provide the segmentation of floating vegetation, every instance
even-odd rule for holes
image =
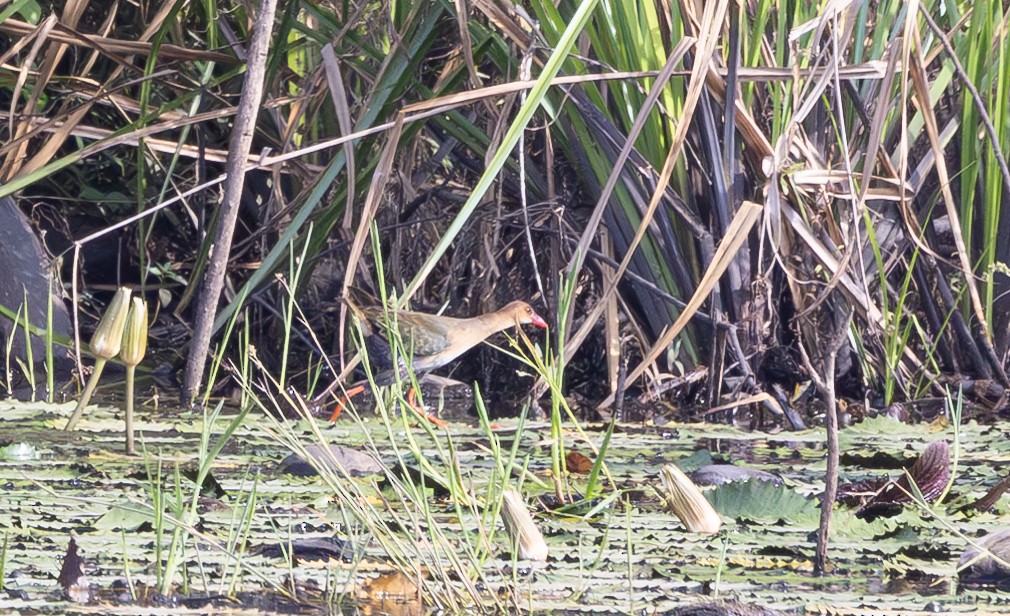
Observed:
[[[419,418],[397,426],[390,436],[379,418],[325,427],[321,435],[348,448],[373,455],[386,474],[339,475],[373,505],[382,526],[370,530],[352,516],[322,478],[292,475],[284,460],[293,452],[279,441],[270,420],[254,410],[211,461],[209,475],[221,491],[200,492],[191,465],[230,428],[236,412],[224,410],[218,418],[163,408],[137,417],[139,458],[121,456],[121,411],[103,404],[92,409],[70,436],[58,431],[73,405],[0,402],[11,454],[0,462],[5,498],[0,501],[0,527],[5,537],[3,610],[62,610],[52,588],[73,535],[91,599],[105,604],[158,605],[175,527],[190,529],[178,556],[184,564],[165,587],[180,610],[239,604],[268,610],[299,605],[359,604],[404,593],[413,602],[420,586],[424,605],[431,607],[449,591],[468,598],[455,609],[519,605],[540,610],[598,609],[621,613],[648,606],[663,610],[705,601],[712,594],[787,611],[829,604],[840,613],[902,609],[931,603],[946,612],[968,611],[997,600],[985,587],[957,590],[959,558],[972,537],[998,528],[1007,504],[998,501],[993,512],[967,517],[954,510],[979,498],[1001,478],[1009,447],[1001,431],[970,422],[961,429],[961,471],[948,499],[929,513],[910,501],[894,517],[867,522],[856,517],[856,506],[838,506],[830,554],[831,572],[825,580],[812,577],[813,538],[824,471],[818,431],[775,436],[704,424],[681,424],[676,431],[629,427],[610,436],[608,466],[615,486],[576,515],[534,507],[535,520],[550,551],[547,561],[535,567],[513,554],[513,542],[492,510],[460,508],[451,495],[438,496],[421,478],[414,483],[391,471],[412,454],[395,451],[390,440],[415,441],[436,472],[452,473],[439,453],[451,439],[458,475],[446,482],[494,505],[500,459],[488,455],[486,430],[458,425],[436,431]],[[784,484],[750,480],[703,489],[725,524],[715,536],[687,532],[654,490],[662,467],[686,458],[708,442],[704,457],[733,464],[737,452],[746,451],[750,468],[776,471]],[[525,496],[552,495],[549,424],[526,422],[520,434],[514,421],[501,421],[493,433],[511,439],[525,461],[512,471],[527,476],[520,489]],[[841,433],[844,449],[853,453],[904,452],[910,463],[941,435],[924,425],[870,422],[861,431]],[[469,583],[422,567],[410,573],[390,551],[395,542],[419,542],[408,549],[453,549],[440,555],[466,563],[482,552],[479,590],[458,594]],[[842,465],[843,479],[898,478],[892,469]],[[426,512],[401,509],[398,491],[417,490]],[[303,420],[288,423],[292,433],[310,441],[317,428]],[[198,506],[175,517],[173,501],[189,500],[196,491]],[[436,547],[421,539],[434,530],[445,540]],[[322,470],[332,474],[335,462],[325,459]],[[588,437],[599,442],[604,432],[589,430]]]

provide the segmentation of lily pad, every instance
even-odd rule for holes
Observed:
[[[732,518],[759,521],[784,521],[813,520],[819,516],[819,509],[815,501],[787,487],[763,480],[751,479],[746,481],[726,483],[706,492],[706,496],[720,514]]]
[[[333,444],[327,447],[313,443],[305,448],[307,458],[293,453],[279,463],[279,471],[304,477],[317,475],[319,466],[336,473],[346,472],[352,476],[360,476],[378,474],[383,474],[384,470],[382,466],[373,456],[349,447]]]

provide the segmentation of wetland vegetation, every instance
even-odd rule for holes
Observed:
[[[4,346],[0,409],[0,611],[25,614],[206,612],[757,614],[969,613],[1007,610],[1007,396],[1010,349],[1010,213],[1002,206],[1010,193],[1007,14],[1001,2],[733,2],[287,1],[16,0],[0,7],[0,132],[0,332]],[[366,394],[345,397],[357,380]]]

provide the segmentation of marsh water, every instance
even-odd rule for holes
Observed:
[[[388,427],[373,414],[328,425],[303,419],[279,423],[253,408],[209,465],[210,473],[197,495],[195,471],[238,411],[225,408],[210,427],[203,412],[143,407],[138,422],[142,454],[123,455],[121,410],[106,404],[89,409],[77,433],[60,430],[74,406],[2,401],[0,529],[3,545],[3,613],[172,613],[311,612],[334,609],[369,611],[369,604],[405,595],[378,611],[419,614],[433,608],[431,596],[422,608],[415,587],[384,541],[350,514],[331,484],[281,463],[292,453],[290,437],[371,452],[389,469],[413,455],[402,445],[409,440],[434,468],[450,459],[475,507],[462,507],[432,485],[421,482],[428,518],[398,509],[397,491],[375,475],[352,478],[378,515],[387,517],[384,533],[424,551],[433,524],[466,563],[472,582],[430,571],[451,557],[441,551],[416,571],[423,593],[437,584],[469,586],[488,597],[489,610],[502,604],[537,612],[656,613],[718,597],[795,613],[948,613],[1001,610],[1010,600],[995,590],[958,588],[956,564],[968,540],[1000,528],[1008,511],[1004,498],[991,513],[957,514],[957,507],[980,497],[1003,477],[1010,450],[1005,425],[963,424],[956,445],[954,427],[944,420],[910,426],[885,417],[868,419],[842,431],[842,483],[882,477],[894,477],[932,441],[945,439],[959,458],[950,497],[931,511],[909,504],[892,517],[866,522],[845,506],[836,508],[830,551],[831,572],[814,578],[812,560],[824,471],[823,431],[764,433],[715,424],[620,425],[610,440],[601,495],[574,508],[558,511],[550,461],[551,426],[531,421],[517,434],[517,419],[482,427],[460,423],[434,429],[411,418]],[[725,524],[716,536],[688,533],[655,492],[663,464],[676,463],[688,471],[714,461],[770,471],[783,479],[781,487],[765,482],[732,483],[709,492]],[[518,471],[509,474],[520,485],[551,550],[547,563],[515,562],[505,533],[488,534],[500,522],[481,499],[501,476],[492,445],[517,453]],[[73,603],[58,580],[72,536],[77,546],[85,596]],[[567,448],[589,456],[604,441],[603,425],[562,432]],[[563,484],[576,498],[588,477],[572,472]],[[175,571],[165,571],[173,538],[183,543]]]

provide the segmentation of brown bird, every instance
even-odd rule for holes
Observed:
[[[410,354],[410,368],[417,372],[429,371],[449,363],[493,334],[511,327],[529,324],[545,329],[548,323],[524,301],[514,301],[496,311],[470,318],[458,318],[401,310],[387,312],[366,293],[350,286],[344,301],[359,318],[369,359],[376,372],[374,380],[378,386],[389,385],[396,380],[398,370],[402,379],[407,373],[406,358],[400,357],[398,366],[394,367],[386,323],[387,318],[395,328],[405,352]],[[367,383],[360,383],[348,390],[330,418],[331,422],[337,420],[347,400],[367,389]],[[413,390],[408,401],[413,402]]]

